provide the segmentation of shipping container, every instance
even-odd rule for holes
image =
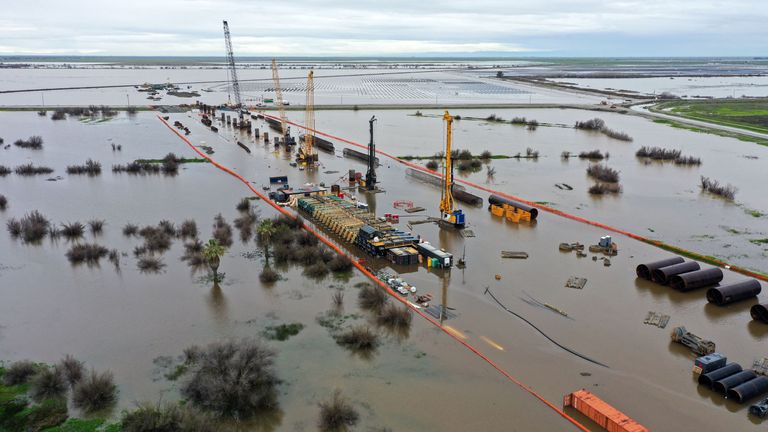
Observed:
[[[623,413],[602,400],[590,392],[585,390],[580,390],[575,392],[565,395],[563,401],[563,407],[572,407],[592,420],[607,431],[612,432],[648,432],[649,429],[641,425]]]

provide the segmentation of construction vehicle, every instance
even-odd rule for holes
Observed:
[[[223,25],[227,55],[228,67],[231,92],[228,92],[229,102],[229,106],[230,106],[238,110],[239,114],[239,118],[242,122],[244,108],[241,97],[239,82],[237,75],[228,23],[225,19]],[[233,105],[231,98],[232,93],[234,96],[235,100]]]
[[[280,85],[278,70],[276,59],[273,59],[271,67],[272,71],[272,75],[276,96],[274,100],[274,103],[278,108],[280,116],[281,129],[284,145],[288,147],[296,144],[294,139],[290,135],[290,129],[288,125],[284,107],[285,103],[283,99],[282,92]]]
[[[374,130],[373,130],[376,119],[373,115],[369,121],[370,140],[368,148],[368,167],[365,179],[365,185],[366,189],[370,191],[375,190],[377,181],[375,170],[377,160],[375,156],[375,147],[373,135]]]
[[[314,101],[314,86],[313,71],[310,71],[307,79],[305,122],[305,133],[303,137],[303,143],[297,155],[297,162],[308,167],[313,167],[318,160],[318,156],[314,146],[315,136]]]
[[[716,349],[715,343],[711,341],[703,339],[687,331],[687,329],[683,326],[673,328],[671,335],[671,340],[686,346],[694,353],[704,356],[714,353]]]
[[[452,127],[453,117],[446,110],[443,118],[446,124],[445,152],[444,150],[445,160],[443,166],[443,188],[441,194],[440,210],[441,212],[441,222],[445,225],[459,229],[465,228],[465,215],[462,210],[456,209],[453,194],[454,179],[453,175],[452,152],[451,148],[452,134]]]

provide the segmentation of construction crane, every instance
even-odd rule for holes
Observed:
[[[445,225],[460,229],[465,228],[465,216],[463,211],[454,207],[453,187],[454,183],[452,161],[452,151],[451,147],[452,141],[452,127],[453,117],[446,110],[442,119],[446,122],[445,155],[445,159],[443,169],[443,189],[441,195],[440,209],[441,213],[441,222]]]
[[[290,129],[288,125],[284,107],[284,103],[282,95],[282,91],[280,85],[278,70],[276,59],[273,58],[271,67],[272,69],[272,75],[276,96],[274,102],[278,108],[280,116],[282,133],[284,143],[287,147],[296,143],[290,136]]]
[[[240,120],[244,119],[242,109],[243,108],[240,91],[239,83],[237,75],[231,39],[228,23],[225,19],[223,25],[227,55],[229,75],[231,88],[235,98],[235,102],[234,106],[238,111]],[[230,97],[230,105],[232,105]]]
[[[370,139],[368,150],[368,167],[365,180],[365,186],[367,190],[371,191],[376,189],[377,178],[375,171],[376,159],[375,155],[374,132],[374,122],[376,121],[376,117],[373,115],[369,121]]]
[[[305,164],[309,168],[318,160],[317,154],[314,148],[315,119],[314,114],[314,84],[313,71],[310,71],[307,79],[306,100],[305,123],[305,131],[303,144],[298,154],[297,162]]]

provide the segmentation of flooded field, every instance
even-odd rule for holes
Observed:
[[[587,89],[615,91],[628,91],[646,95],[656,95],[667,93],[681,97],[731,98],[750,97],[768,97],[768,76],[725,76],[703,77],[673,77],[623,78],[572,78],[554,79],[554,81]]]
[[[66,261],[66,240],[29,246],[0,233],[0,358],[52,361],[72,352],[95,367],[112,369],[120,386],[120,408],[130,407],[134,400],[177,399],[176,384],[165,379],[155,359],[179,356],[185,347],[223,338],[258,335],[269,325],[299,321],[307,327],[289,341],[269,343],[279,351],[280,413],[253,430],[312,430],[319,402],[338,386],[361,408],[365,428],[388,427],[394,430],[569,430],[566,422],[444,333],[416,315],[408,338],[388,337],[371,360],[360,359],[338,346],[315,318],[330,308],[335,287],[343,288],[345,314],[360,314],[349,323],[371,319],[356,307],[358,275],[317,281],[303,276],[298,268],[282,269],[284,279],[268,289],[257,279],[262,263],[255,244],[236,241],[221,263],[226,277],[219,291],[179,260],[182,250],[178,240],[163,259],[166,266],[160,274],[140,274],[130,252],[137,243],[119,232],[125,223],[150,224],[194,218],[205,240],[217,212],[232,221],[239,198],[250,194],[242,184],[207,163],[185,164],[176,177],[113,175],[109,166],[141,158],[160,158],[169,152],[188,157],[196,155],[151,112],[93,124],[71,119],[56,122],[33,113],[3,112],[0,117],[6,142],[36,134],[45,138],[42,151],[12,147],[1,151],[3,165],[15,166],[29,161],[54,168],[61,181],[44,181],[50,176],[0,178],[0,192],[9,198],[9,209],[0,214],[0,223],[36,208],[56,223],[101,218],[108,222],[99,242],[127,253],[118,272],[106,261],[99,267],[73,267]],[[669,330],[678,324],[717,343],[718,351],[745,365],[764,354],[768,328],[751,320],[748,311],[754,300],[719,309],[707,303],[701,290],[685,294],[636,279],[635,265],[671,255],[665,251],[616,235],[620,250],[609,266],[557,250],[559,242],[595,243],[604,231],[542,212],[536,224],[512,224],[493,217],[485,208],[464,207],[474,238],[428,224],[413,225],[415,232],[457,256],[466,254],[467,268],[435,273],[423,267],[397,268],[403,278],[453,309],[455,316],[445,321],[450,330],[557,406],[565,393],[587,387],[652,430],[760,430],[742,407],[699,388],[691,378],[692,353],[669,340]],[[745,214],[744,207],[766,212],[757,182],[766,150],[758,145],[677,130],[639,118],[601,114],[609,127],[629,133],[635,140],[631,144],[586,131],[541,126],[533,132],[517,126],[466,120],[457,121],[455,147],[511,155],[531,147],[542,152],[538,160],[496,159],[492,187],[647,235],[649,227],[662,240],[704,252],[727,242],[746,251],[747,239],[765,230],[765,219]],[[261,187],[269,175],[286,174],[292,186],[309,182],[333,184],[349,169],[364,170],[363,163],[341,157],[341,142],[335,155],[320,153],[321,168],[310,173],[289,167],[290,156],[223,127],[218,135],[201,126],[194,114],[171,114],[169,119],[190,126],[192,144],[212,146],[215,159]],[[404,111],[318,113],[318,130],[367,143],[367,119],[376,113],[378,148],[397,155],[425,155],[441,150],[441,120]],[[378,174],[384,194],[358,194],[378,214],[396,212],[393,201],[407,199],[436,216],[439,191],[406,175],[405,167],[384,158]],[[587,194],[586,161],[560,159],[561,151],[595,150],[610,151],[609,165],[621,171],[622,195],[595,200]],[[639,163],[633,152],[642,145],[670,146],[703,158],[701,168]],[[567,125],[593,117],[594,113],[564,110],[496,111],[504,119],[516,115]],[[697,183],[701,174],[736,184],[740,189],[734,206],[699,193]],[[103,163],[106,172],[95,178],[66,175],[65,166],[90,157]],[[505,307],[525,317],[555,341],[606,366],[599,366],[561,349],[495,303],[488,289]],[[672,318],[666,330],[642,324],[648,311],[668,313]],[[572,275],[588,278],[583,290],[564,288],[565,281]],[[528,260],[502,260],[500,250],[528,251]],[[724,220],[750,232],[749,236],[717,231]],[[760,269],[763,262],[750,248],[748,257],[733,260]],[[567,312],[567,317],[530,304],[531,297]],[[457,114],[482,118],[493,112],[468,110]],[[485,184],[483,170],[465,178]],[[725,283],[745,279],[726,270]],[[264,218],[275,212],[256,200]],[[245,141],[253,153],[246,154],[234,141]],[[569,183],[573,191],[556,189],[554,183]],[[112,151],[111,143],[123,145],[121,151]]]

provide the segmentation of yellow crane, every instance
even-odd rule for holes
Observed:
[[[465,216],[463,211],[454,207],[453,187],[454,183],[452,161],[452,127],[453,117],[446,110],[442,119],[446,122],[445,151],[445,160],[443,166],[443,189],[441,195],[440,209],[442,222],[456,228],[464,228],[465,224]]]
[[[272,71],[272,76],[276,94],[274,102],[278,108],[280,116],[282,133],[285,145],[288,146],[295,143],[290,136],[290,130],[288,126],[284,106],[284,102],[281,89],[276,59],[273,59],[271,67]]]
[[[314,132],[315,128],[314,103],[314,86],[313,71],[310,71],[307,79],[306,100],[305,123],[305,131],[303,143],[298,155],[298,162],[303,163],[309,166],[313,165],[317,160],[317,154],[314,149]]]

